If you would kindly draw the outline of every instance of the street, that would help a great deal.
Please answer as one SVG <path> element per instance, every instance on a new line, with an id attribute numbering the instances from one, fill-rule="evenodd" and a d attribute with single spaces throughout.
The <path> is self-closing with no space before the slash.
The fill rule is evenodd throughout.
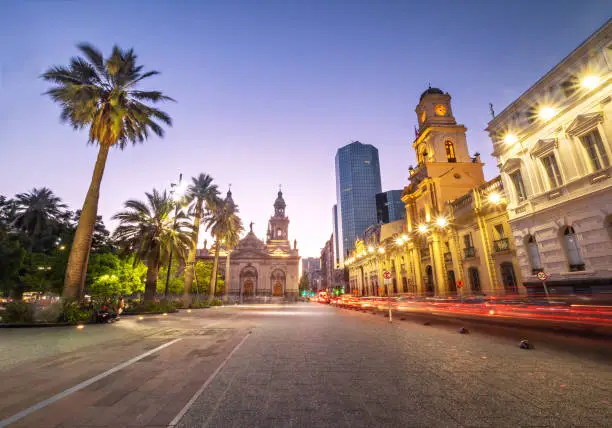
<path id="1" fill-rule="evenodd" d="M 479 332 L 476 328 L 468 334 L 458 334 L 456 327 L 443 324 L 426 325 L 419 319 L 394 320 L 391 324 L 381 315 L 343 310 L 317 303 L 301 303 L 293 305 L 225 307 L 143 317 L 127 316 L 113 325 L 87 325 L 82 331 L 75 328 L 0 329 L 0 427 L 244 427 L 317 427 L 421 426 L 426 427 L 468 426 L 608 426 L 612 416 L 612 353 L 609 342 L 574 337 L 562 347 L 547 335 L 534 342 L 535 349 L 521 350 L 513 333 Z"/>

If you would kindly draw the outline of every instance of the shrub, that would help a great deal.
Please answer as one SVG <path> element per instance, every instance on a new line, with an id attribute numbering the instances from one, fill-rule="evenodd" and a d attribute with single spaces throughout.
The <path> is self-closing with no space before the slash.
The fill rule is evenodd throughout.
<path id="1" fill-rule="evenodd" d="M 6 304 L 4 313 L 3 314 L 3 321 L 10 323 L 29 323 L 34 322 L 34 318 L 35 308 L 34 304 L 18 301 L 20 302 L 11 302 Z"/>
<path id="2" fill-rule="evenodd" d="M 210 306 L 219 306 L 223 305 L 223 304 L 222 300 L 216 298 L 211 301 Z"/>
<path id="3" fill-rule="evenodd" d="M 76 302 L 65 301 L 62 305 L 62 312 L 59 321 L 62 322 L 72 323 L 85 322 L 92 320 L 93 316 L 93 311 L 89 309 L 83 308 Z"/>
<path id="4" fill-rule="evenodd" d="M 190 308 L 203 308 L 208 307 L 210 306 L 207 301 L 194 300 L 190 305 Z"/>
<path id="5" fill-rule="evenodd" d="M 184 306 L 183 302 L 180 300 L 174 300 L 173 302 L 172 300 L 172 304 L 175 308 L 179 309 L 182 309 Z"/>

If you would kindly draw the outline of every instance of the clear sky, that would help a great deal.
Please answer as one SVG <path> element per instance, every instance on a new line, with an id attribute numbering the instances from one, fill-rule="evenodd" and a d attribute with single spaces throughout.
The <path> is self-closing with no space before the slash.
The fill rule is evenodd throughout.
<path id="1" fill-rule="evenodd" d="M 127 198 L 141 198 L 146 190 L 168 187 L 181 171 L 187 177 L 205 172 L 213 176 L 224 193 L 230 182 L 245 225 L 253 220 L 255 233 L 263 238 L 278 187 L 282 183 L 290 221 L 290 239 L 297 239 L 302 256 L 317 256 L 332 230 L 331 209 L 335 201 L 334 156 L 337 148 L 356 139 L 379 148 L 383 190 L 401 188 L 407 184 L 408 166 L 416 161 L 411 147 L 416 121 L 414 110 L 419 96 L 429 83 L 451 93 L 455 118 L 467 126 L 470 150 L 482 153 L 488 179 L 497 173 L 485 127 L 490 118 L 488 102 L 499 112 L 605 22 L 611 16 L 612 6 L 608 0 L 490 0 L 440 1 L 384 0 L 107 1 L 4 1 L 0 3 L 0 194 L 9 195 L 46 185 L 74 209 L 81 207 L 90 180 L 97 149 L 86 145 L 86 135 L 59 123 L 59 108 L 43 95 L 47 85 L 37 77 L 50 65 L 67 63 L 78 52 L 74 44 L 87 40 L 108 54 L 113 44 L 134 48 L 145 67 L 163 72 L 147 82 L 147 89 L 160 89 L 179 102 L 164 106 L 175 121 L 163 140 L 154 138 L 139 146 L 111 152 L 103 180 L 99 209 L 107 223 Z"/>

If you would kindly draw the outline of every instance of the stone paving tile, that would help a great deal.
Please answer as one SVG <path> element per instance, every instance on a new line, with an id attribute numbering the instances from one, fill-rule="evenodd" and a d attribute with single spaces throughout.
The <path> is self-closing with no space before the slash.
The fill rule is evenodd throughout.
<path id="1" fill-rule="evenodd" d="M 503 338 L 479 335 L 461 335 L 443 329 L 412 324 L 390 325 L 384 318 L 343 311 L 316 305 L 305 306 L 303 310 L 318 315 L 301 318 L 298 313 L 293 324 L 287 323 L 287 318 L 267 317 L 183 418 L 178 427 L 201 426 L 247 426 L 251 427 L 302 426 L 399 426 L 432 427 L 455 426 L 599 426 L 607 415 L 606 409 L 595 415 L 588 409 L 607 400 L 607 385 L 612 379 L 606 363 L 585 360 L 575 355 L 546 349 L 526 352 Z M 260 404 L 257 412 L 248 411 L 256 403 Z M 603 386 L 588 386 L 594 380 Z"/>

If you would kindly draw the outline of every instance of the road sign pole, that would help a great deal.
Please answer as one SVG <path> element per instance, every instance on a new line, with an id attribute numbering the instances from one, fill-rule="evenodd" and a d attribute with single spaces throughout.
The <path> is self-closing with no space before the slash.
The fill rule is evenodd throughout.
<path id="1" fill-rule="evenodd" d="M 547 301 L 551 300 L 550 299 L 549 294 L 547 287 L 546 281 L 543 281 L 542 284 L 543 285 L 546 296 Z"/>

